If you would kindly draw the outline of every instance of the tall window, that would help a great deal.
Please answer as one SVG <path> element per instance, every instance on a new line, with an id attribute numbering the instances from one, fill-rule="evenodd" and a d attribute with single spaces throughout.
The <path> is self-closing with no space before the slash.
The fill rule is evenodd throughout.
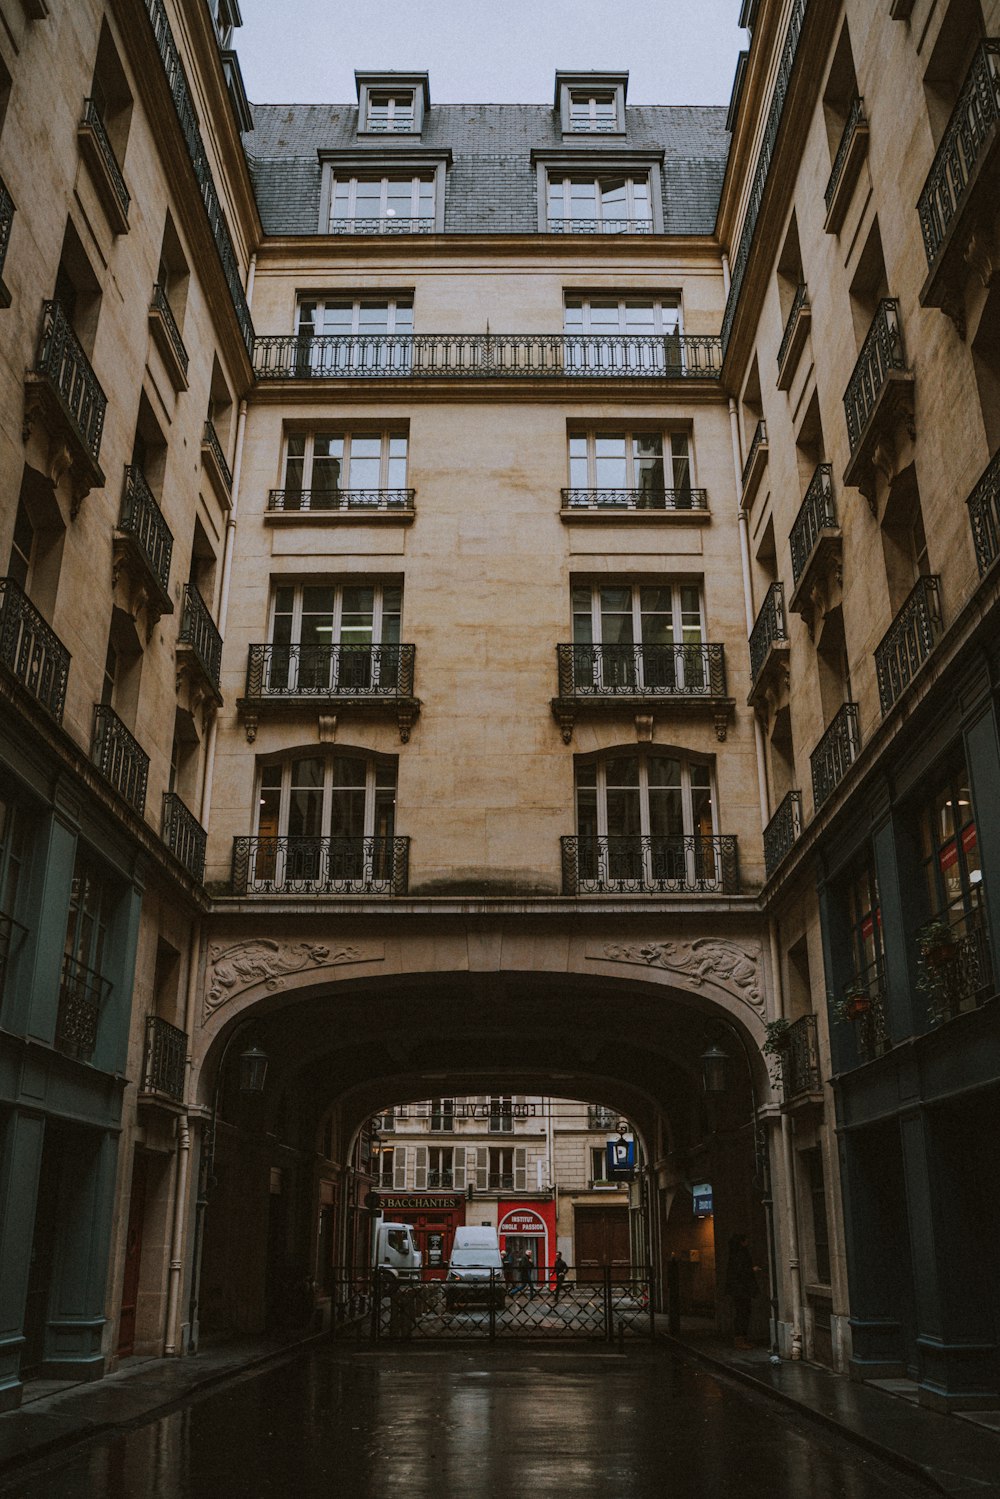
<path id="1" fill-rule="evenodd" d="M 554 233 L 651 233 L 654 227 L 650 189 L 648 176 L 603 175 L 575 176 L 556 176 L 549 174 L 546 227 Z"/>
<path id="2" fill-rule="evenodd" d="M 671 298 L 596 297 L 592 298 L 566 298 L 563 324 L 567 337 L 564 356 L 569 368 L 606 370 L 610 373 L 630 374 L 679 370 L 683 368 L 680 300 Z"/>
<path id="3" fill-rule="evenodd" d="M 688 434 L 676 431 L 632 432 L 591 431 L 569 435 L 569 473 L 571 488 L 635 492 L 638 496 L 638 507 L 662 507 L 665 493 L 672 492 L 677 509 L 691 506 L 692 468 Z"/>
<path id="4" fill-rule="evenodd" d="M 391 871 L 395 810 L 396 761 L 345 753 L 338 754 L 299 756 L 261 767 L 258 800 L 257 833 L 261 842 L 256 858 L 254 882 L 306 884 L 347 881 L 363 883 L 386 878 Z"/>
<path id="5" fill-rule="evenodd" d="M 619 126 L 616 94 L 614 90 L 594 90 L 572 89 L 570 93 L 569 120 L 572 132 L 593 133 L 613 133 L 619 130 Z"/>
<path id="6" fill-rule="evenodd" d="M 928 907 L 933 916 L 952 925 L 959 932 L 965 931 L 967 922 L 978 919 L 982 889 L 982 875 L 976 825 L 968 776 L 962 763 L 936 789 L 921 813 L 921 850 Z"/>
<path id="7" fill-rule="evenodd" d="M 491 1133 L 513 1131 L 513 1096 L 491 1096 L 489 1100 L 489 1129 Z"/>
<path id="8" fill-rule="evenodd" d="M 427 1184 L 429 1188 L 451 1188 L 454 1180 L 453 1163 L 454 1152 L 452 1147 L 428 1147 L 428 1173 Z"/>
<path id="9" fill-rule="evenodd" d="M 372 1171 L 377 1187 L 384 1189 L 392 1189 L 394 1182 L 394 1173 L 395 1151 L 393 1146 L 380 1145 L 373 1148 L 372 1163 Z"/>
<path id="10" fill-rule="evenodd" d="M 437 1098 L 430 1101 L 430 1131 L 438 1132 L 442 1131 L 449 1132 L 454 1129 L 454 1098 Z"/>
<path id="11" fill-rule="evenodd" d="M 848 915 L 851 937 L 851 951 L 854 973 L 860 979 L 867 980 L 870 989 L 880 986 L 883 967 L 883 947 L 879 896 L 874 866 L 867 861 L 849 883 L 847 894 Z"/>
<path id="12" fill-rule="evenodd" d="M 35 530 L 23 499 L 19 499 L 15 517 L 14 529 L 7 574 L 27 593 L 29 589 L 29 580 L 35 540 Z"/>
<path id="13" fill-rule="evenodd" d="M 102 973 L 106 952 L 108 933 L 115 903 L 115 892 L 102 867 L 84 853 L 78 851 L 73 875 L 64 952 L 68 958 L 96 973 Z"/>
<path id="14" fill-rule="evenodd" d="M 664 690 L 695 689 L 705 686 L 706 668 L 702 646 L 704 630 L 700 588 L 696 583 L 636 584 L 603 584 L 576 584 L 572 590 L 574 673 L 577 686 L 609 691 L 659 687 Z"/>
<path id="15" fill-rule="evenodd" d="M 320 376 L 371 373 L 404 373 L 412 366 L 413 300 L 397 298 L 355 298 L 351 299 L 303 299 L 298 304 L 296 330 L 297 335 L 296 368 L 303 375 Z"/>
<path id="16" fill-rule="evenodd" d="M 381 90 L 369 90 L 367 97 L 367 116 L 365 128 L 371 133 L 401 133 L 412 132 L 414 128 L 414 95 L 411 89 L 397 91 Z"/>
<path id="17" fill-rule="evenodd" d="M 400 585 L 379 583 L 281 585 L 275 589 L 272 602 L 271 643 L 266 686 L 272 691 L 305 692 L 369 692 L 376 689 L 391 690 L 397 682 L 402 590 Z"/>
<path id="18" fill-rule="evenodd" d="M 330 232 L 392 233 L 429 232 L 435 225 L 435 174 L 429 173 L 345 178 L 334 180 L 331 203 Z"/>
<path id="19" fill-rule="evenodd" d="M 27 854 L 27 841 L 23 811 L 4 791 L 0 790 L 0 914 L 12 917 L 17 915 L 18 892 Z M 0 927 L 0 956 L 2 956 L 2 927 Z"/>
<path id="20" fill-rule="evenodd" d="M 604 1184 L 608 1182 L 607 1169 L 607 1154 L 606 1147 L 591 1147 L 591 1179 L 594 1184 Z"/>
<path id="21" fill-rule="evenodd" d="M 490 1146 L 488 1154 L 488 1185 L 490 1190 L 514 1190 L 514 1178 L 513 1149 L 508 1147 L 498 1148 Z"/>
<path id="22" fill-rule="evenodd" d="M 307 508 L 312 510 L 337 509 L 343 506 L 342 493 L 349 502 L 351 495 L 361 492 L 404 488 L 406 484 L 407 460 L 407 437 L 405 433 L 364 433 L 344 431 L 318 431 L 307 433 L 290 433 L 287 438 L 283 482 L 285 492 L 284 510 Z"/>
<path id="23" fill-rule="evenodd" d="M 579 870 L 582 878 L 642 888 L 659 881 L 711 886 L 719 880 L 718 862 L 711 839 L 716 830 L 711 770 L 706 763 L 653 749 L 644 751 L 611 753 L 577 766 L 576 787 Z"/>

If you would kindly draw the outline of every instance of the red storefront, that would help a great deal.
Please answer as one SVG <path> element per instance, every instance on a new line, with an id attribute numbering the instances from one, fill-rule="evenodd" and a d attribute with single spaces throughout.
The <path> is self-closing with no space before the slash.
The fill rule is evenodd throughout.
<path id="1" fill-rule="evenodd" d="M 554 1200 L 526 1201 L 522 1200 L 501 1200 L 498 1204 L 498 1233 L 501 1250 L 509 1248 L 514 1263 L 524 1250 L 530 1251 L 536 1271 L 541 1267 L 551 1267 L 556 1255 L 556 1209 Z"/>
<path id="2" fill-rule="evenodd" d="M 405 1223 L 413 1226 L 417 1246 L 423 1254 L 424 1279 L 444 1279 L 450 1258 L 455 1229 L 466 1224 L 466 1197 L 460 1193 L 382 1191 L 378 1193 L 381 1212 L 386 1221 Z"/>

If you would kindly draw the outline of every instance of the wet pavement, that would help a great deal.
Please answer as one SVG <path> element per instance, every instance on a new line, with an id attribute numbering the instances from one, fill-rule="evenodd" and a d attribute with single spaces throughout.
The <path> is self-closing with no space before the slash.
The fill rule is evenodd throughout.
<path id="1" fill-rule="evenodd" d="M 250 1499 L 274 1495 L 330 1499 L 500 1499 L 599 1496 L 603 1499 L 721 1499 L 891 1499 L 916 1499 L 934 1491 L 776 1402 L 665 1348 L 634 1347 L 621 1354 L 594 1348 L 567 1351 L 505 1347 L 359 1351 L 328 1344 L 191 1398 L 164 1415 L 0 1478 L 0 1496 L 21 1499 Z"/>

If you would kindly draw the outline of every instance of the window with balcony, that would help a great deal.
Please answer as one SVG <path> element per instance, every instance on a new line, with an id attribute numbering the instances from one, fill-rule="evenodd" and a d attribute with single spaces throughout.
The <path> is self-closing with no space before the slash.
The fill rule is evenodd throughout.
<path id="1" fill-rule="evenodd" d="M 548 172 L 546 226 L 550 233 L 575 234 L 648 234 L 654 232 L 653 196 L 648 172 L 631 175 L 615 173 L 562 174 L 552 167 Z"/>
<path id="2" fill-rule="evenodd" d="M 431 172 L 335 177 L 332 185 L 329 230 L 330 234 L 399 234 L 430 233 L 436 228 L 436 173 Z"/>
<path id="3" fill-rule="evenodd" d="M 358 131 L 360 135 L 401 136 L 418 137 L 421 133 L 425 115 L 430 107 L 429 79 L 427 73 L 356 71 L 355 76 L 358 98 Z"/>
<path id="4" fill-rule="evenodd" d="M 450 1189 L 454 1184 L 454 1150 L 450 1147 L 429 1147 L 427 1153 L 427 1188 Z"/>
<path id="5" fill-rule="evenodd" d="M 514 1148 L 490 1147 L 488 1153 L 488 1188 L 493 1191 L 513 1191 L 515 1186 L 514 1165 Z"/>
<path id="6" fill-rule="evenodd" d="M 881 991 L 884 971 L 884 952 L 879 892 L 874 865 L 866 860 L 847 881 L 846 896 L 850 955 L 853 972 L 861 988 L 867 987 L 870 996 Z"/>
<path id="7" fill-rule="evenodd" d="M 513 1096 L 491 1096 L 488 1101 L 489 1123 L 489 1129 L 491 1133 L 502 1132 L 513 1132 Z"/>
<path id="8" fill-rule="evenodd" d="M 396 1152 L 393 1146 L 380 1145 L 373 1148 L 372 1161 L 372 1171 L 376 1188 L 384 1190 L 391 1190 L 394 1184 L 394 1175 Z"/>
<path id="9" fill-rule="evenodd" d="M 681 509 L 702 508 L 703 494 L 694 490 L 691 445 L 687 431 L 663 430 L 572 432 L 569 438 L 569 492 L 565 498 L 568 506 L 650 509 Z"/>
<path id="10" fill-rule="evenodd" d="M 688 353 L 682 335 L 680 297 L 569 297 L 565 300 L 564 325 L 566 336 L 564 355 L 567 370 L 626 375 L 651 374 L 684 374 Z"/>
<path id="11" fill-rule="evenodd" d="M 411 496 L 407 486 L 407 433 L 399 431 L 372 432 L 343 430 L 289 433 L 286 440 L 281 490 L 272 492 L 268 508 L 290 511 L 386 510 L 410 508 Z"/>
<path id="12" fill-rule="evenodd" d="M 658 584 L 576 584 L 571 591 L 575 686 L 611 692 L 648 689 L 701 690 L 706 684 L 708 668 L 702 648 L 704 633 L 704 616 L 699 584 L 678 582 Z"/>
<path id="13" fill-rule="evenodd" d="M 571 89 L 569 93 L 569 112 L 570 132 L 577 133 L 605 134 L 618 132 L 620 128 L 616 93 L 612 90 L 590 89 Z"/>
<path id="14" fill-rule="evenodd" d="M 294 371 L 297 375 L 318 377 L 373 373 L 406 373 L 412 366 L 413 298 L 358 297 L 345 299 L 300 299 L 297 309 Z"/>
<path id="15" fill-rule="evenodd" d="M 108 957 L 109 934 L 118 893 L 103 866 L 82 849 L 78 849 L 71 886 L 55 1040 L 58 1048 L 84 1061 L 90 1061 L 96 1044 L 101 1011 L 110 986 L 102 973 Z"/>
<path id="16" fill-rule="evenodd" d="M 172 218 L 168 213 L 165 223 L 156 278 L 152 288 L 149 311 L 149 330 L 163 360 L 172 384 L 177 392 L 187 388 L 189 357 L 182 335 L 189 283 L 189 267 Z"/>
<path id="17" fill-rule="evenodd" d="M 395 693 L 399 684 L 402 587 L 396 583 L 320 583 L 277 586 L 272 597 L 270 641 L 263 667 L 262 693 L 293 694 Z"/>
<path id="18" fill-rule="evenodd" d="M 449 1132 L 454 1130 L 455 1098 L 436 1098 L 430 1100 L 429 1113 L 429 1124 L 432 1132 Z"/>
<path id="19" fill-rule="evenodd" d="M 382 134 L 410 133 L 414 131 L 415 120 L 414 89 L 379 90 L 370 88 L 367 95 L 367 108 L 364 127 L 368 132 Z"/>

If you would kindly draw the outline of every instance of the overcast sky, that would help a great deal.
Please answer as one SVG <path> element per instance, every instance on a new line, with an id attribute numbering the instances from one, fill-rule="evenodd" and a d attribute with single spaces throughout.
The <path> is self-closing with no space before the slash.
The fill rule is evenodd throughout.
<path id="1" fill-rule="evenodd" d="M 432 103 L 551 102 L 555 68 L 629 70 L 629 103 L 727 104 L 737 58 L 747 39 L 737 26 L 740 0 L 239 0 L 244 25 L 235 38 L 248 96 L 254 102 L 346 102 L 355 100 L 354 68 L 428 70 Z"/>

